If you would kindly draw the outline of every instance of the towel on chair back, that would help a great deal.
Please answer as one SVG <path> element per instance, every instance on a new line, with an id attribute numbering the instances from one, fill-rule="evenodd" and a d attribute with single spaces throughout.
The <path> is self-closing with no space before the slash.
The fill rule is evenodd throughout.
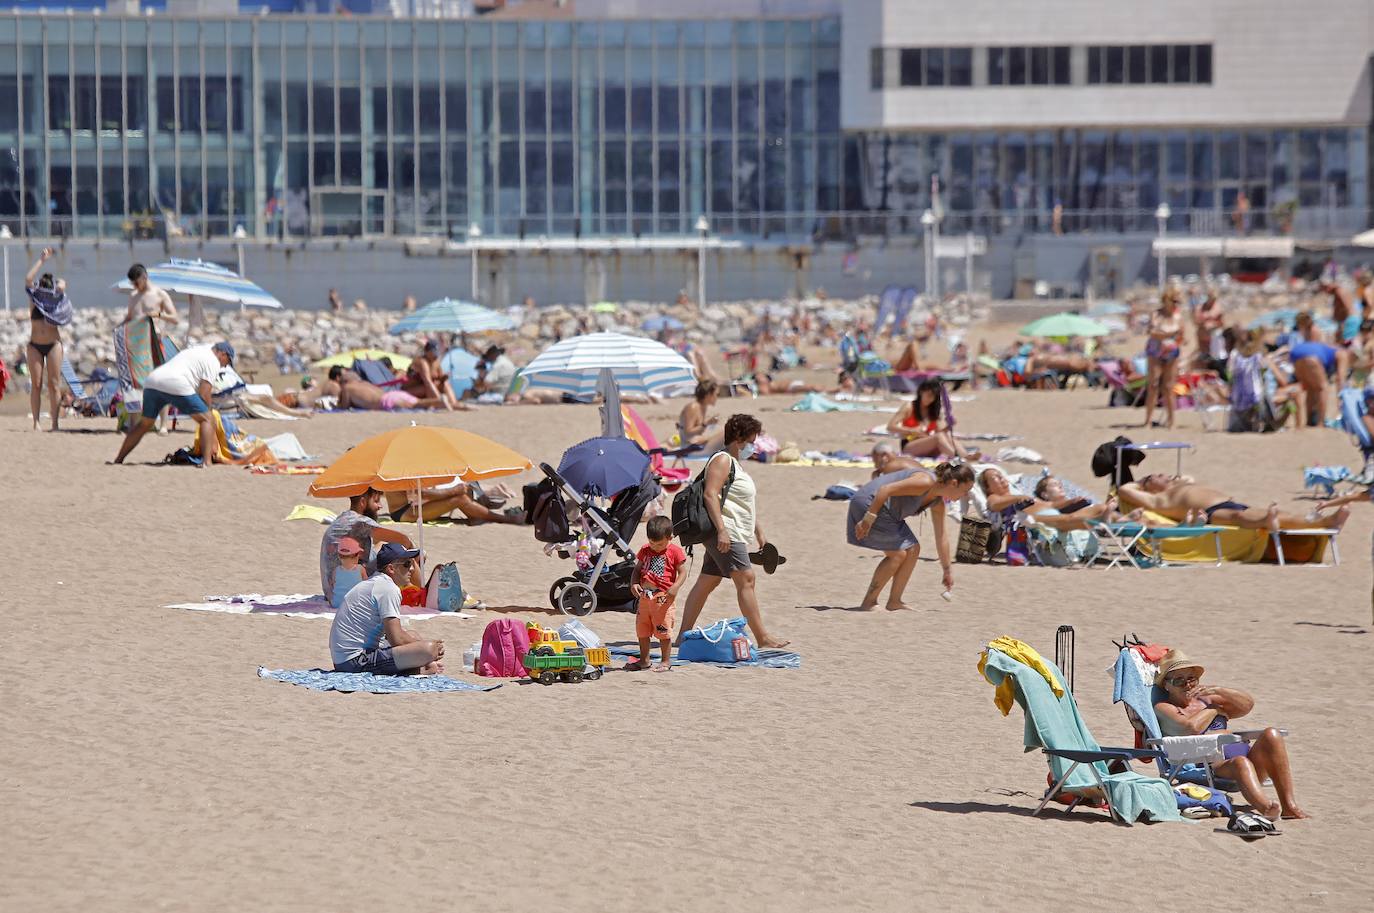
<path id="1" fill-rule="evenodd" d="M 1010 676 L 1015 684 L 1015 697 L 1025 716 L 1024 744 L 1026 751 L 1041 748 L 1096 751 L 1101 749 L 1081 719 L 1071 691 L 1057 697 L 1041 673 L 995 649 L 988 649 L 983 676 L 995 686 Z M 1107 787 L 1112 804 L 1125 822 L 1130 823 L 1142 818 L 1155 821 L 1180 820 L 1173 792 L 1165 780 L 1133 773 L 1109 774 L 1104 763 L 1094 764 Z M 1065 789 L 1072 791 L 1096 786 L 1096 780 L 1081 764 L 1068 779 Z M 1058 781 L 1073 762 L 1047 755 L 1054 780 Z M 1046 660 L 1058 681 L 1065 681 L 1062 672 Z"/>

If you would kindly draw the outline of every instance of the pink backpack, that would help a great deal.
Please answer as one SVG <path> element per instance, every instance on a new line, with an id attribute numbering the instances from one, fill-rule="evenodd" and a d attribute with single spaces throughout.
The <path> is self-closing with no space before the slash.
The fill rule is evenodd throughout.
<path id="1" fill-rule="evenodd" d="M 524 622 L 518 619 L 502 618 L 490 622 L 484 630 L 480 652 L 475 671 L 478 675 L 494 677 L 517 677 L 527 674 L 522 664 L 523 657 L 529 650 L 528 632 Z"/>

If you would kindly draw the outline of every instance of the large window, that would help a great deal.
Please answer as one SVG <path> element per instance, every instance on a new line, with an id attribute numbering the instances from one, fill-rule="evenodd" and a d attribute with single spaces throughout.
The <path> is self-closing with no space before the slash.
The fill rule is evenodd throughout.
<path id="1" fill-rule="evenodd" d="M 1070 46 L 998 47 L 987 48 L 987 82 L 989 86 L 1071 85 Z"/>
<path id="2" fill-rule="evenodd" d="M 920 47 L 916 48 L 877 48 L 872 51 L 870 80 L 874 89 L 882 89 L 891 61 L 894 57 L 898 86 L 904 88 L 917 87 L 935 88 L 944 87 L 964 87 L 972 85 L 972 47 Z"/>
<path id="3" fill-rule="evenodd" d="M 1198 84 L 1210 84 L 1212 80 L 1212 46 L 1207 44 L 1112 45 L 1088 47 L 1087 83 L 1091 85 Z"/>

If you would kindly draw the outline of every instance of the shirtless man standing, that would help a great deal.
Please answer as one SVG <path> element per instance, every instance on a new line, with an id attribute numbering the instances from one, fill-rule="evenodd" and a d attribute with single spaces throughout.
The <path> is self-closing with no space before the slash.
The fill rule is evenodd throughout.
<path id="1" fill-rule="evenodd" d="M 1123 502 L 1161 514 L 1177 522 L 1188 522 L 1200 514 L 1208 524 L 1215 523 L 1243 528 L 1262 529 L 1342 528 L 1349 514 L 1349 509 L 1345 507 L 1313 520 L 1280 512 L 1276 504 L 1271 503 L 1267 509 L 1253 508 L 1228 498 L 1218 490 L 1202 485 L 1189 477 L 1172 477 L 1153 473 L 1137 483 L 1124 483 L 1118 491 Z"/>
<path id="2" fill-rule="evenodd" d="M 179 321 L 179 316 L 170 295 L 163 289 L 152 284 L 148 277 L 146 268 L 140 263 L 134 263 L 126 274 L 133 287 L 124 321 L 128 323 L 139 317 L 147 316 L 168 325 L 176 325 Z"/>
<path id="3" fill-rule="evenodd" d="M 389 411 L 409 409 L 427 409 L 445 406 L 445 400 L 433 397 L 422 399 L 418 398 L 402 390 L 384 390 L 380 387 L 360 379 L 353 372 L 345 370 L 336 379 L 340 387 L 339 400 L 340 407 L 346 409 L 350 408 L 379 411 Z"/>

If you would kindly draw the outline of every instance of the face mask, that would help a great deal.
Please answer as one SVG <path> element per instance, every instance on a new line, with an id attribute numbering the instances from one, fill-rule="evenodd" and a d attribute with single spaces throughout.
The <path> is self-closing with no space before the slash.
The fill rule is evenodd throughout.
<path id="1" fill-rule="evenodd" d="M 747 443 L 741 448 L 738 459 L 742 461 L 747 460 L 757 451 L 753 443 Z"/>

